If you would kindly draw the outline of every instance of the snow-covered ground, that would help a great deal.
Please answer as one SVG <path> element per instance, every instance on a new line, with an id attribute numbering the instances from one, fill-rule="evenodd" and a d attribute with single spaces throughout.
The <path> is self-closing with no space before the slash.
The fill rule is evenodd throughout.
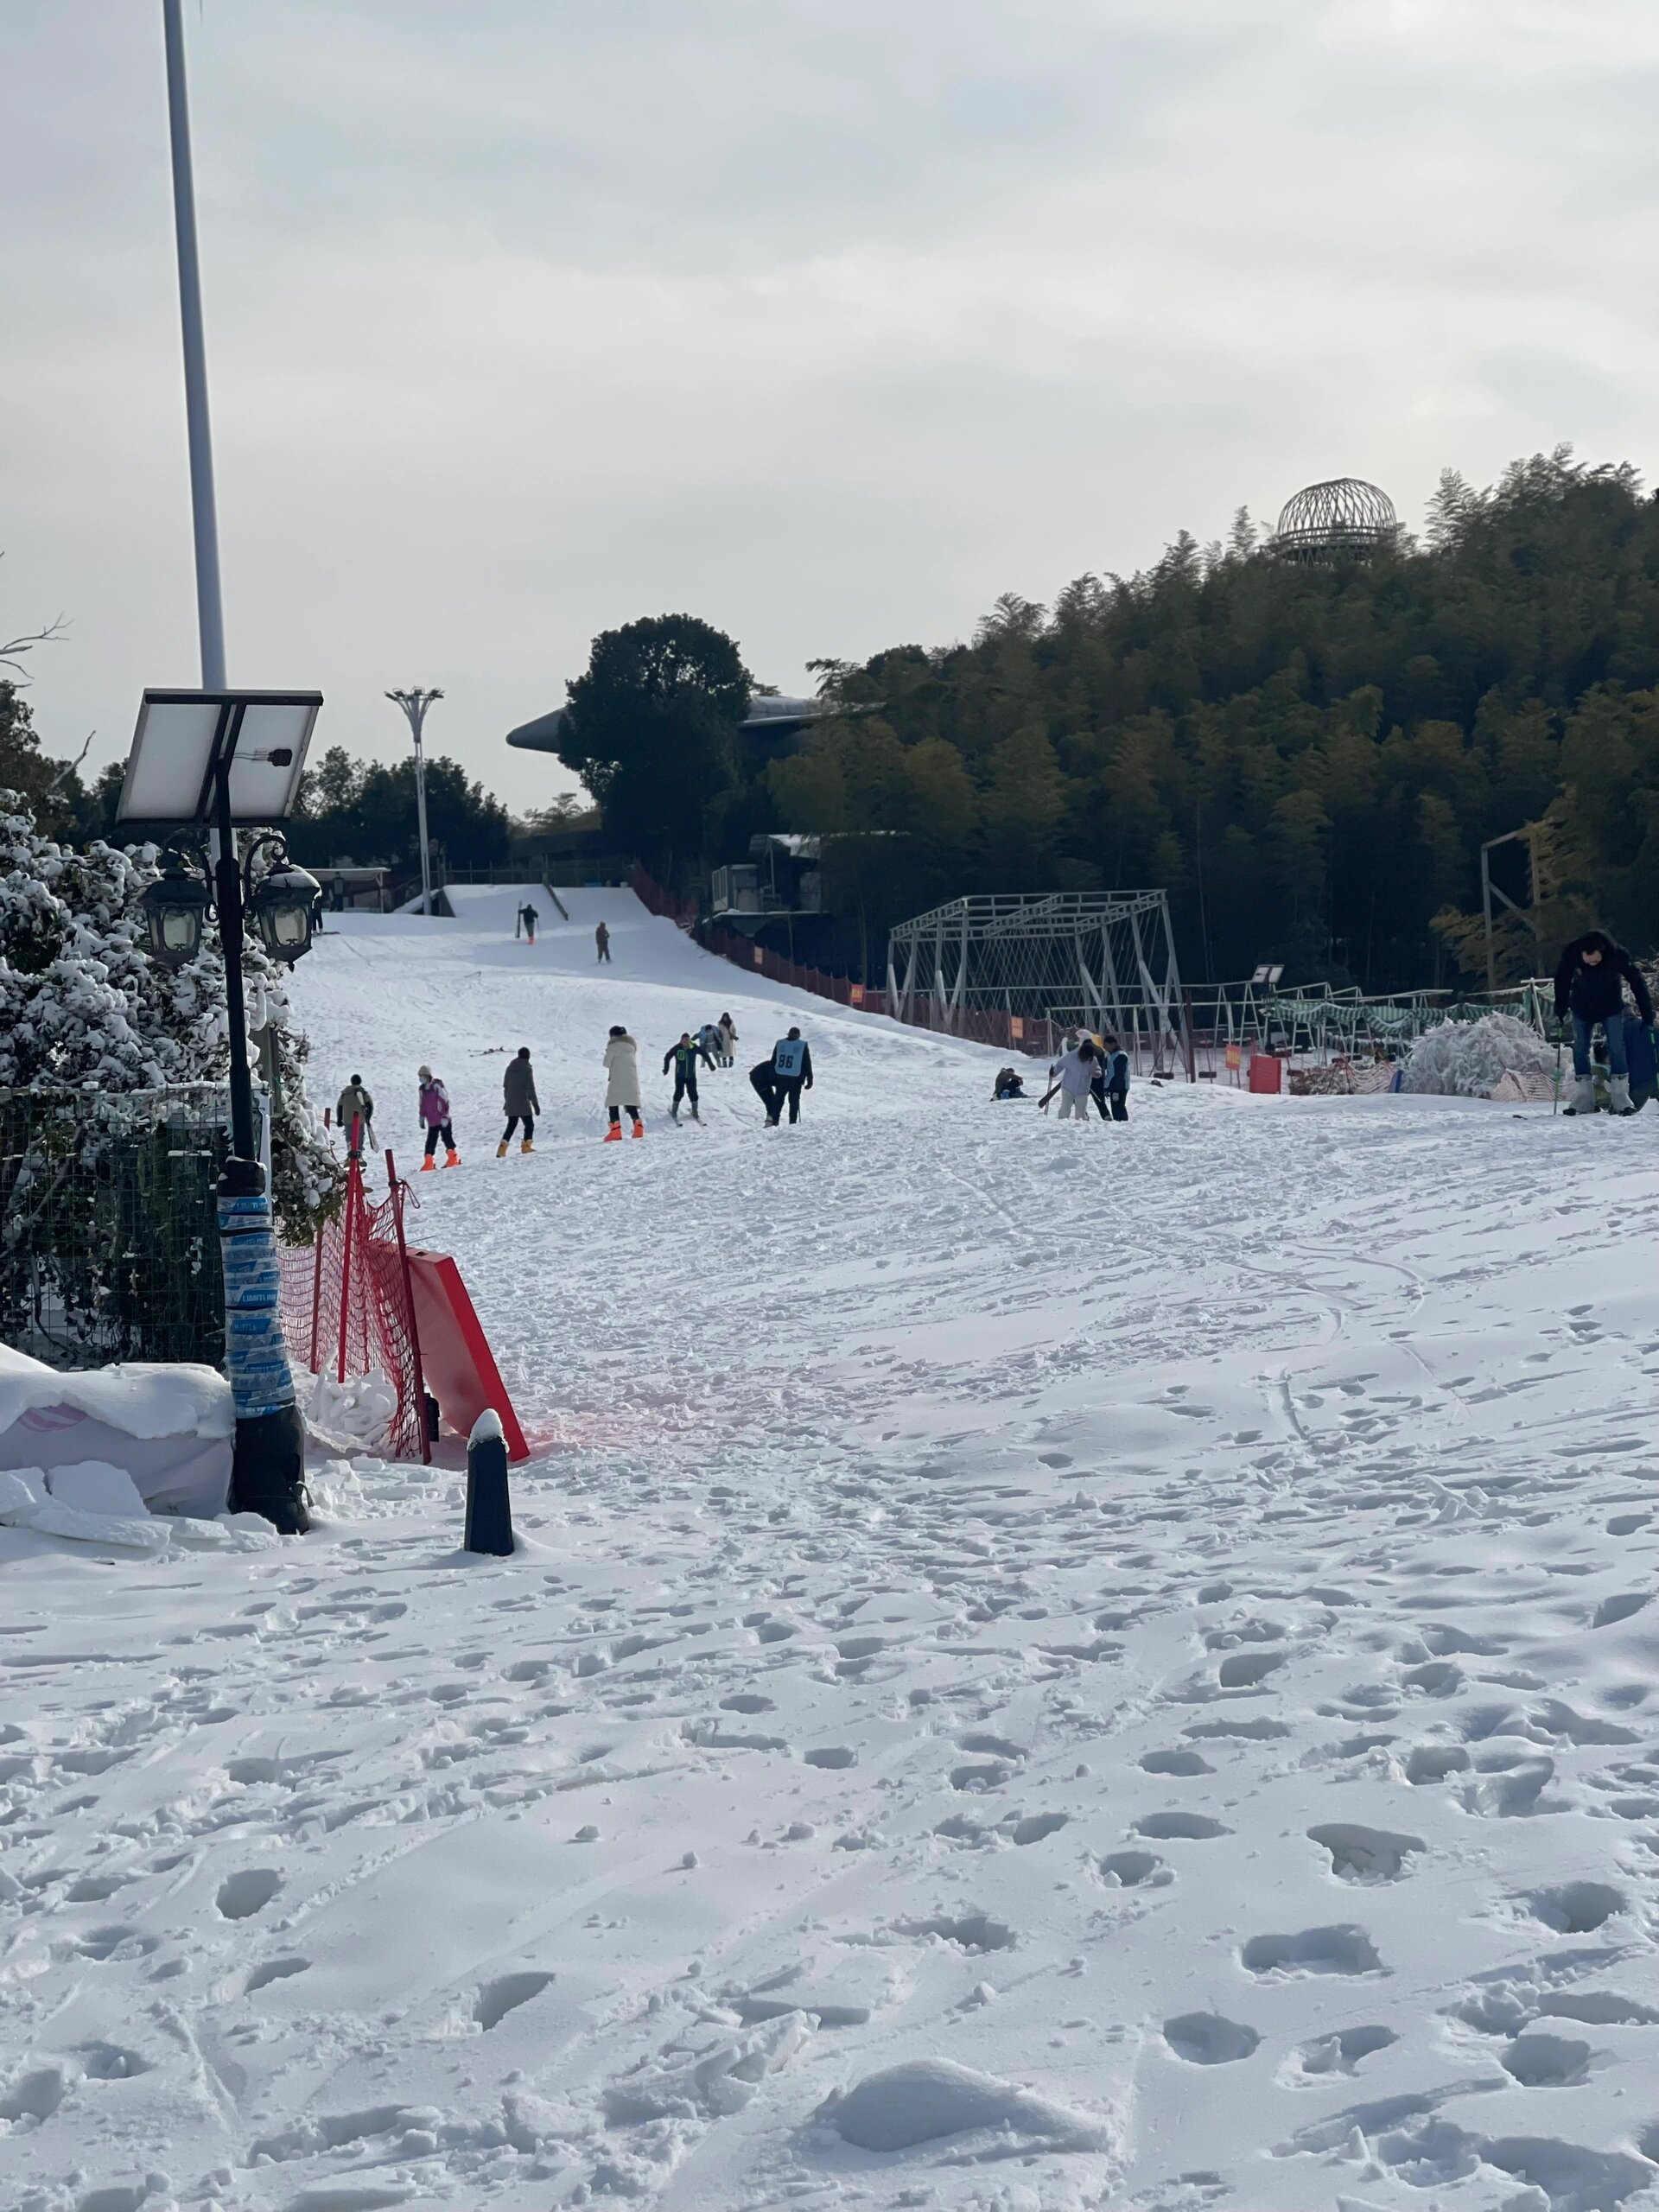
<path id="1" fill-rule="evenodd" d="M 511 940 L 512 893 L 473 893 L 457 921 L 352 920 L 296 974 L 320 1098 L 358 1071 L 378 1095 L 381 1137 L 414 1163 L 414 1068 L 427 1058 L 452 1086 L 465 1165 L 421 1180 L 416 1237 L 458 1255 L 536 1449 L 513 1479 L 522 1554 L 463 1560 L 457 1476 L 365 1465 L 322 1471 L 327 1525 L 308 1540 L 123 1560 L 19 1534 L 0 1582 L 0 2203 L 41 2212 L 158 2212 L 170 2200 L 266 2212 L 639 2203 L 672 2212 L 846 2207 L 1594 2212 L 1659 2203 L 1659 1465 L 1653 1114 L 1624 1124 L 1433 1097 L 1280 1101 L 1139 1087 L 1128 1128 L 1066 1125 L 987 1098 L 996 1056 L 797 999 L 707 958 L 621 894 L 578 893 L 532 950 Z M 703 1077 L 705 1128 L 670 1127 L 659 1059 L 680 1029 L 728 1007 L 743 1034 L 734 1072 Z M 789 1017 L 804 1020 L 818 1072 L 801 1128 L 766 1132 L 744 1073 Z M 613 1019 L 641 1038 L 649 1136 L 603 1147 L 600 1052 Z M 529 1043 L 546 1113 L 534 1158 L 493 1158 L 504 1058 Z M 611 918 L 615 965 L 594 971 L 592 926 Z"/>

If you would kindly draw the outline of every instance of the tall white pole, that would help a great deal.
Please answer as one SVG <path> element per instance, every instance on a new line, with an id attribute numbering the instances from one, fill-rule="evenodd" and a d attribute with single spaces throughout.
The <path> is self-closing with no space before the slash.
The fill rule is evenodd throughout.
<path id="1" fill-rule="evenodd" d="M 425 916 L 432 913 L 429 847 L 428 836 L 423 734 L 425 715 L 431 702 L 444 696 L 441 689 L 415 689 L 386 692 L 386 697 L 400 707 L 408 720 L 415 750 L 416 807 L 423 888 L 421 912 Z"/>
<path id="2" fill-rule="evenodd" d="M 181 0 L 162 0 L 171 155 L 182 332 L 202 686 L 207 690 L 224 690 L 226 677 L 215 500 Z"/>

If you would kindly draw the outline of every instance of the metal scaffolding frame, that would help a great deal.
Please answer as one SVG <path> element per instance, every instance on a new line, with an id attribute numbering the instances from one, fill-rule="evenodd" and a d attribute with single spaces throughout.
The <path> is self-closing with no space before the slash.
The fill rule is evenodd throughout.
<path id="1" fill-rule="evenodd" d="M 1145 1033 L 1160 1055 L 1166 1047 L 1179 1059 L 1186 1054 L 1182 989 L 1166 892 L 1144 890 L 1105 893 L 1063 893 L 983 895 L 957 899 L 893 928 L 888 939 L 888 1004 L 910 1020 L 919 1001 L 928 1002 L 935 1027 L 954 1029 L 964 1014 L 995 1009 L 1014 1016 L 1041 1018 L 1058 1002 L 1079 1003 L 1092 1027 L 1127 1037 Z"/>

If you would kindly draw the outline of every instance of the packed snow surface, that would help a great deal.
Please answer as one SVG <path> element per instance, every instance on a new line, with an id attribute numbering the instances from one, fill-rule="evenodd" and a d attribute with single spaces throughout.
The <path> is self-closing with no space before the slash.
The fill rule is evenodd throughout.
<path id="1" fill-rule="evenodd" d="M 413 1164 L 417 1063 L 449 1082 L 464 1165 L 419 1179 L 415 1238 L 457 1255 L 535 1449 L 512 1478 L 518 1554 L 465 1559 L 458 1461 L 429 1471 L 344 1458 L 317 1470 L 324 1525 L 303 1541 L 207 1522 L 217 1540 L 146 1556 L 10 1530 L 0 1624 L 0 2202 L 35 2212 L 353 2212 L 632 2203 L 675 2212 L 916 2206 L 935 2212 L 1604 2212 L 1659 2205 L 1659 1481 L 1654 1116 L 1588 1122 L 1440 1096 L 1277 1100 L 1138 1084 L 1127 1128 L 1065 1124 L 988 1097 L 997 1057 L 784 994 L 710 960 L 620 893 L 569 893 L 572 921 L 514 944 L 512 892 L 461 895 L 458 920 L 349 920 L 296 974 L 320 1096 L 361 1072 L 402 1163 Z M 702 1077 L 703 1128 L 671 1126 L 660 1058 L 682 1029 L 728 1007 L 741 1032 L 736 1071 Z M 799 1128 L 766 1131 L 744 1073 L 791 1018 L 810 1035 L 817 1078 Z M 601 1050 L 613 1020 L 640 1039 L 647 1137 L 603 1146 Z M 544 1111 L 534 1156 L 494 1159 L 504 1059 L 529 1043 Z M 594 970 L 592 925 L 605 914 L 615 964 Z"/>

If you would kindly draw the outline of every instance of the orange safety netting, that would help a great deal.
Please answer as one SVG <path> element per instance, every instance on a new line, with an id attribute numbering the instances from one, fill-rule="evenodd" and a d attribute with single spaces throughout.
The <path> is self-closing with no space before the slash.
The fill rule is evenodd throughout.
<path id="1" fill-rule="evenodd" d="M 281 1315 L 289 1357 L 296 1365 L 342 1382 L 380 1370 L 394 1389 L 397 1403 L 386 1442 L 397 1457 L 429 1461 L 430 1451 L 418 1334 L 404 1245 L 404 1210 L 414 1195 L 397 1177 L 388 1151 L 389 1194 L 376 1206 L 369 1204 L 358 1160 L 349 1162 L 346 1198 L 338 1215 L 323 1224 L 313 1246 L 281 1251 Z"/>

